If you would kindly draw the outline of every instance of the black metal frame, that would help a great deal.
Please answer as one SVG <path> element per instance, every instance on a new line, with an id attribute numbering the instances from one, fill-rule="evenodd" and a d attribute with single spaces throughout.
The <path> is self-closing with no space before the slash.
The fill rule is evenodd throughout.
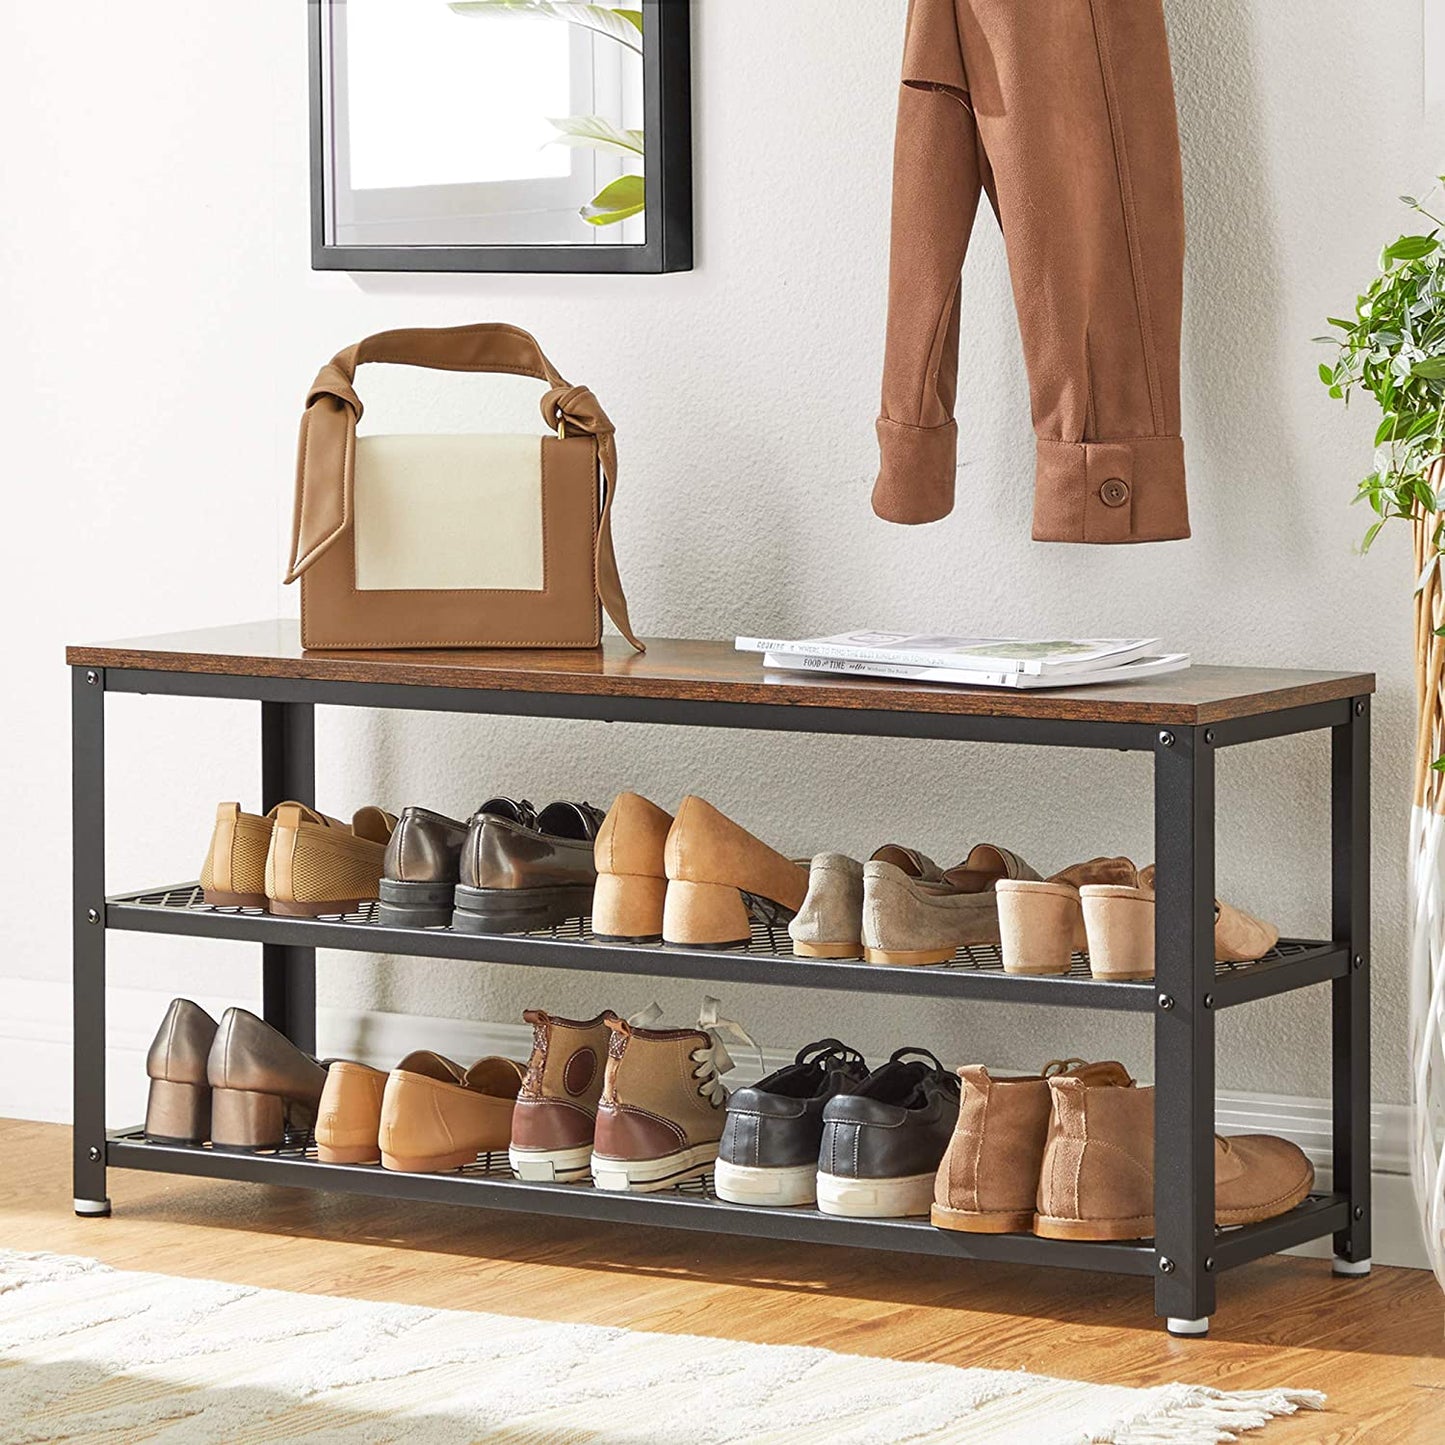
<path id="1" fill-rule="evenodd" d="M 78 1212 L 108 1214 L 107 1165 L 415 1199 L 957 1257 L 1048 1264 L 1154 1277 L 1156 1311 L 1181 1333 L 1202 1333 L 1213 1310 L 1217 1273 L 1279 1249 L 1331 1234 L 1340 1272 L 1363 1273 L 1370 1255 L 1369 1056 L 1369 698 L 1361 696 L 1212 724 L 1168 727 L 1090 720 L 1008 718 L 573 693 L 541 693 L 76 666 L 73 670 L 74 829 L 75 1195 Z M 104 895 L 104 699 L 107 691 L 260 700 L 263 802 L 313 798 L 315 704 L 1151 751 L 1153 755 L 1157 863 L 1156 978 L 1151 984 L 1103 983 L 1087 977 L 1032 978 L 967 967 L 917 970 L 832 962 L 826 967 L 770 953 L 698 952 L 591 943 L 579 937 L 466 936 L 445 930 L 382 929 L 358 915 L 339 920 L 286 919 L 258 913 L 158 905 L 144 894 Z M 966 1235 L 910 1221 L 833 1219 L 813 1211 L 758 1209 L 688 1195 L 613 1195 L 573 1185 L 528 1184 L 489 1175 L 407 1175 L 364 1166 L 325 1165 L 297 1153 L 249 1156 L 145 1143 L 134 1130 L 104 1131 L 105 939 L 109 929 L 245 939 L 262 943 L 265 1017 L 303 1047 L 314 1047 L 316 947 L 951 998 L 971 997 L 1153 1013 L 1155 1024 L 1155 1239 L 1151 1242 L 1071 1243 L 1018 1235 Z M 1214 1226 L 1215 1016 L 1220 1009 L 1327 981 L 1332 985 L 1333 1191 L 1263 1224 L 1222 1231 Z M 1332 735 L 1332 921 L 1330 941 L 1293 941 L 1263 962 L 1234 969 L 1215 965 L 1213 944 L 1215 756 L 1219 748 L 1324 728 Z"/>
<path id="2" fill-rule="evenodd" d="M 325 5 L 333 0 L 309 0 L 311 223 L 312 269 L 368 272 L 654 274 L 693 269 L 693 222 L 690 0 L 637 0 L 644 15 L 643 55 L 646 237 L 642 243 L 627 245 L 444 246 L 341 246 L 326 240 Z"/>

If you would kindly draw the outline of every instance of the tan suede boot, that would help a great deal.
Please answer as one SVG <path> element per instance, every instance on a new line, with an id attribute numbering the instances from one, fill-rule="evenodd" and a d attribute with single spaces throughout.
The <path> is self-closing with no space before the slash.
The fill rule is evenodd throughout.
<path id="1" fill-rule="evenodd" d="M 1135 885 L 1139 881 L 1135 865 L 1125 857 L 1099 858 L 1072 865 L 1046 880 L 1000 879 L 996 886 L 1004 972 L 1027 975 L 1063 975 L 1069 972 L 1074 955 L 1088 950 L 1080 890 L 1083 885 Z"/>
<path id="2" fill-rule="evenodd" d="M 618 1016 L 607 1010 L 590 1020 L 580 1021 L 554 1017 L 541 1010 L 526 1010 L 524 1018 L 533 1028 L 533 1048 L 513 1115 L 509 1163 L 519 1179 L 548 1182 L 567 1182 L 586 1179 L 590 1172 L 598 1102 L 602 1090 L 611 1034 L 609 1023 Z"/>
<path id="3" fill-rule="evenodd" d="M 1136 886 L 1090 884 L 1080 888 L 1091 970 L 1095 977 L 1120 980 L 1153 979 L 1155 971 L 1155 869 L 1152 865 L 1140 871 Z M 1215 900 L 1215 960 L 1230 962 L 1245 962 L 1260 959 L 1278 942 L 1278 928 L 1222 901 Z"/>
<path id="4" fill-rule="evenodd" d="M 957 1071 L 963 1085 L 957 1126 L 938 1171 L 931 1220 L 939 1228 L 978 1233 L 1029 1232 L 1033 1225 L 1051 1110 L 1049 1080 L 1055 1077 L 1077 1078 L 1096 1085 L 1126 1086 L 1133 1082 L 1121 1063 L 1069 1060 L 1052 1062 L 1037 1076 L 994 1078 L 983 1065 L 964 1066 Z"/>
<path id="5" fill-rule="evenodd" d="M 662 938 L 664 901 L 668 885 L 663 852 L 674 817 L 636 793 L 626 792 L 617 797 L 602 824 L 593 847 L 597 875 L 590 922 L 594 936 L 607 941 L 654 943 Z"/>
<path id="6" fill-rule="evenodd" d="M 1153 1197 L 1153 1088 L 1094 1086 L 1079 1078 L 1049 1079 L 1052 1109 L 1038 1193 L 1034 1232 L 1044 1237 L 1075 1240 L 1119 1240 L 1151 1237 L 1154 1232 Z M 1262 1221 L 1290 1211 L 1306 1198 L 1315 1180 L 1309 1159 L 1291 1142 L 1272 1136 L 1236 1136 L 1215 1139 L 1216 1224 L 1226 1226 Z"/>
<path id="7" fill-rule="evenodd" d="M 718 1076 L 734 1067 L 720 1036 L 723 1031 L 747 1039 L 736 1025 L 716 1017 L 717 1000 L 707 998 L 698 1029 L 653 1029 L 611 1017 L 607 1021 L 611 1033 L 604 1085 L 598 1108 L 591 1167 L 595 1188 L 651 1193 L 706 1176 L 713 1170 L 726 1117 L 727 1092 Z"/>
<path id="8" fill-rule="evenodd" d="M 397 819 L 376 806 L 359 809 L 349 826 L 298 803 L 283 803 L 272 811 L 275 821 L 265 865 L 264 886 L 270 913 L 306 917 L 345 913 L 378 896 L 387 844 Z"/>
<path id="9" fill-rule="evenodd" d="M 668 880 L 662 931 L 665 942 L 680 947 L 723 948 L 743 946 L 750 940 L 750 916 L 774 925 L 786 924 L 800 909 L 807 891 L 808 871 L 765 845 L 699 797 L 684 798 L 665 842 L 665 867 Z"/>
<path id="10" fill-rule="evenodd" d="M 450 1061 L 426 1050 L 411 1055 L 386 1078 L 379 1129 L 382 1166 L 400 1172 L 437 1172 L 453 1170 L 474 1163 L 480 1155 L 503 1152 L 509 1148 L 514 1105 L 525 1071 L 519 1062 L 495 1056 L 483 1058 L 464 1071 Z"/>
<path id="11" fill-rule="evenodd" d="M 369 1164 L 380 1162 L 379 1132 L 382 1103 L 387 1073 L 351 1061 L 334 1061 L 328 1067 L 314 1131 L 319 1161 L 326 1163 Z"/>

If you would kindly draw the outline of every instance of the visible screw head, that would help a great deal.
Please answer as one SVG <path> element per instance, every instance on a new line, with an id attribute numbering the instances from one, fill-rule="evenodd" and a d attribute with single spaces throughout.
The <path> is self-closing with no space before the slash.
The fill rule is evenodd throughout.
<path id="1" fill-rule="evenodd" d="M 94 686 L 98 685 L 99 680 L 99 676 L 97 672 L 93 670 L 88 670 L 86 674 L 86 681 L 88 685 Z"/>
<path id="2" fill-rule="evenodd" d="M 1356 716 L 1363 716 L 1365 711 L 1365 704 L 1363 700 L 1360 700 L 1355 702 L 1354 709 Z"/>
<path id="3" fill-rule="evenodd" d="M 1353 958 L 1352 965 L 1354 970 L 1359 972 L 1363 967 L 1364 962 L 1362 954 L 1356 954 Z"/>
<path id="4" fill-rule="evenodd" d="M 1206 993 L 1203 998 L 1202 1002 L 1205 1009 L 1213 1009 L 1214 1005 L 1214 996 L 1210 993 Z"/>
<path id="5" fill-rule="evenodd" d="M 1160 745 L 1167 748 L 1173 746 L 1175 742 L 1175 736 L 1170 730 L 1164 730 L 1159 733 L 1158 738 Z"/>
<path id="6" fill-rule="evenodd" d="M 1157 1002 L 1159 1008 L 1166 1011 L 1171 1010 L 1174 1006 L 1174 998 L 1170 995 L 1161 993 L 1158 997 Z"/>
<path id="7" fill-rule="evenodd" d="M 1158 1263 L 1158 1267 L 1161 1273 L 1170 1274 L 1175 1271 L 1175 1263 L 1169 1257 L 1161 1257 Z"/>
<path id="8" fill-rule="evenodd" d="M 1203 735 L 1204 741 L 1208 746 L 1214 744 L 1215 735 L 1213 729 L 1206 729 Z"/>
<path id="9" fill-rule="evenodd" d="M 86 915 L 87 924 L 95 925 L 99 923 L 100 919 L 100 915 L 98 910 L 94 908 L 88 908 Z"/>
<path id="10" fill-rule="evenodd" d="M 101 1151 L 98 1146 L 91 1146 L 88 1151 L 88 1157 L 91 1162 L 98 1162 L 101 1157 Z"/>
<path id="11" fill-rule="evenodd" d="M 1358 1221 L 1363 1219 L 1364 1215 L 1364 1207 L 1356 1206 L 1353 1211 L 1353 1218 Z"/>
<path id="12" fill-rule="evenodd" d="M 1203 1269 L 1207 1272 L 1214 1272 L 1215 1262 L 1213 1256 L 1205 1258 Z"/>

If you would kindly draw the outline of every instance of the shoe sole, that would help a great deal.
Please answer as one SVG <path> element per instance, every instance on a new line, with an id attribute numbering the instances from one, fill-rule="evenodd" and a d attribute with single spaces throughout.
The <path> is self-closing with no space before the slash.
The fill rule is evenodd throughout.
<path id="1" fill-rule="evenodd" d="M 233 907 L 266 908 L 268 901 L 265 894 L 238 893 L 212 889 L 202 889 L 203 899 L 206 904 L 216 907 Z"/>
<path id="2" fill-rule="evenodd" d="M 591 884 L 513 889 L 486 889 L 457 885 L 454 891 L 455 905 L 451 920 L 454 930 L 471 933 L 521 933 L 554 926 L 588 915 L 592 906 L 593 888 Z"/>
<path id="3" fill-rule="evenodd" d="M 891 1218 L 929 1215 L 933 1205 L 936 1171 L 910 1176 L 868 1179 L 834 1175 L 820 1170 L 816 1175 L 817 1207 L 823 1214 L 857 1218 Z"/>
<path id="4" fill-rule="evenodd" d="M 523 1181 L 567 1183 L 585 1180 L 590 1176 L 592 1151 L 589 1144 L 569 1149 L 549 1150 L 525 1150 L 512 1147 L 508 1150 L 509 1163 L 515 1177 Z"/>
<path id="5" fill-rule="evenodd" d="M 930 1211 L 930 1220 L 935 1227 L 952 1231 L 986 1234 L 1031 1233 L 1034 1221 L 1034 1210 L 981 1212 L 965 1211 L 934 1203 Z"/>
<path id="6" fill-rule="evenodd" d="M 794 940 L 792 944 L 792 951 L 795 957 L 810 958 L 829 960 L 857 960 L 863 957 L 862 942 L 819 943 L 805 942 Z"/>
<path id="7" fill-rule="evenodd" d="M 450 925 L 452 919 L 455 882 L 411 882 L 383 878 L 379 883 L 377 919 L 383 926 L 394 927 L 425 928 Z"/>
<path id="8" fill-rule="evenodd" d="M 950 962 L 958 951 L 953 948 L 918 950 L 889 950 L 867 947 L 863 951 L 864 960 L 870 964 L 901 966 L 934 966 Z"/>
<path id="9" fill-rule="evenodd" d="M 594 1153 L 591 1157 L 591 1171 L 595 1189 L 613 1192 L 657 1192 L 687 1181 L 704 1178 L 712 1172 L 717 1156 L 718 1144 L 714 1141 L 655 1159 L 629 1160 L 604 1157 Z"/>
<path id="10" fill-rule="evenodd" d="M 718 1198 L 726 1202 L 744 1205 L 790 1207 L 813 1204 L 817 1197 L 817 1165 L 767 1167 L 737 1165 L 718 1159 L 714 1173 L 714 1187 Z"/>

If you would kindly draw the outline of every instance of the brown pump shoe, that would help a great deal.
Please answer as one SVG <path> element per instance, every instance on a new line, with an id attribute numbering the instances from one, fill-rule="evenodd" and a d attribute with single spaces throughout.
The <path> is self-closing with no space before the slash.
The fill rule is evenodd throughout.
<path id="1" fill-rule="evenodd" d="M 959 1120 L 937 1174 L 931 1217 L 934 1226 L 955 1231 L 982 1233 L 1030 1232 L 1033 1225 L 1051 1107 L 1048 1080 L 1054 1076 L 1080 1078 L 1090 1083 L 1126 1086 L 1133 1080 L 1118 1062 L 1087 1063 L 1082 1060 L 1053 1061 L 1037 1076 L 994 1078 L 984 1065 L 969 1065 L 957 1070 L 962 1086 Z"/>
<path id="2" fill-rule="evenodd" d="M 199 1145 L 210 1139 L 211 1111 L 211 1092 L 207 1075 L 207 1060 L 219 1025 L 205 1010 L 189 1000 L 178 998 L 171 1003 L 147 1055 L 147 1072 L 151 1080 L 144 1132 L 147 1139 L 159 1143 Z"/>
<path id="3" fill-rule="evenodd" d="M 636 793 L 625 792 L 616 798 L 595 839 L 594 856 L 597 876 L 592 906 L 592 935 L 606 942 L 654 943 L 661 940 L 667 879 L 664 854 L 667 837 L 674 821 L 673 816 Z"/>
<path id="4" fill-rule="evenodd" d="M 1154 1230 L 1153 1088 L 1096 1086 L 1081 1078 L 1049 1079 L 1052 1109 L 1038 1193 L 1034 1232 L 1042 1237 L 1075 1240 L 1120 1240 L 1152 1237 Z M 1222 1227 L 1257 1222 L 1288 1212 L 1307 1198 L 1314 1181 L 1313 1167 L 1299 1147 L 1278 1137 L 1249 1135 L 1215 1139 L 1216 1224 Z"/>
<path id="5" fill-rule="evenodd" d="M 589 1020 L 579 1021 L 555 1017 L 541 1010 L 527 1010 L 523 1017 L 533 1028 L 533 1048 L 513 1113 L 509 1163 L 519 1179 L 548 1182 L 572 1182 L 589 1177 L 597 1113 L 612 1034 L 609 1023 L 618 1017 L 608 1010 Z"/>
<path id="6" fill-rule="evenodd" d="M 229 1008 L 223 1016 L 208 1055 L 207 1074 L 212 1096 L 211 1136 L 213 1148 L 235 1152 L 254 1152 L 304 1143 L 314 1125 L 328 1070 L 270 1025 L 243 1008 Z"/>
<path id="7" fill-rule="evenodd" d="M 802 905 L 808 886 L 808 869 L 777 853 L 698 796 L 685 797 L 665 842 L 667 886 L 662 927 L 663 939 L 672 946 L 695 948 L 727 948 L 743 946 L 750 942 L 750 916 L 780 927 L 790 921 Z"/>

